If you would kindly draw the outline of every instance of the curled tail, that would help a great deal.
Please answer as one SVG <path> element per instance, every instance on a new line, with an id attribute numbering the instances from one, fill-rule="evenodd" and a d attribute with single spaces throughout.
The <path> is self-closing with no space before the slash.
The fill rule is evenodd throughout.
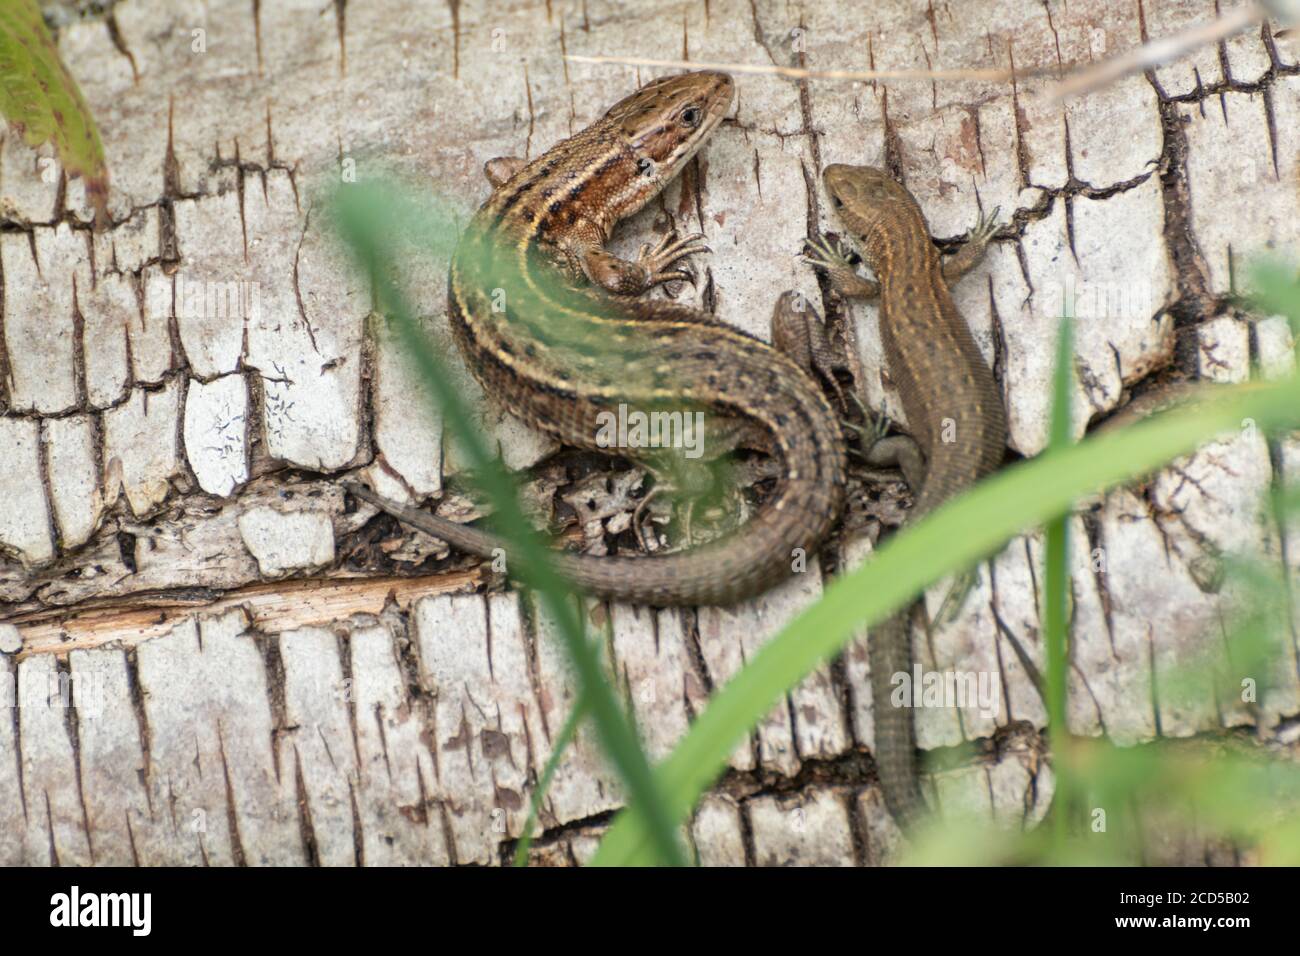
<path id="1" fill-rule="evenodd" d="M 596 596 L 655 606 L 729 604 L 760 592 L 790 574 L 794 548 L 813 550 L 838 515 L 838 484 L 787 481 L 776 497 L 741 529 L 707 545 L 679 553 L 634 557 L 595 557 L 556 551 L 550 556 L 555 569 L 578 589 Z M 518 567 L 512 546 L 502 537 L 389 500 L 353 481 L 343 485 L 353 495 L 373 504 L 409 526 L 440 539 L 458 549 L 485 559 L 505 553 L 508 567 Z"/>

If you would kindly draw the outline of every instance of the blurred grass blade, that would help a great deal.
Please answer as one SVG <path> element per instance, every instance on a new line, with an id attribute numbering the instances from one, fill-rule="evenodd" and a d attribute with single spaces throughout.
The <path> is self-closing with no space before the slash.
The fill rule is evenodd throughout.
<path id="1" fill-rule="evenodd" d="M 1260 753 L 1242 752 L 1222 743 L 1210 750 L 1190 751 L 1184 743 L 1165 740 L 1134 747 L 1119 747 L 1103 742 L 1083 742 L 1080 770 L 1088 776 L 1090 796 L 1098 807 L 1133 808 L 1134 814 L 1107 813 L 1108 837 L 1119 853 L 1133 853 L 1157 820 L 1162 829 L 1180 825 L 1199 833 L 1209 832 L 1235 840 L 1265 841 L 1259 848 L 1271 856 L 1270 863 L 1295 862 L 1300 851 L 1296 829 L 1287 825 L 1300 794 L 1300 768 Z"/>
<path id="2" fill-rule="evenodd" d="M 1216 839 L 1251 846 L 1263 865 L 1295 865 L 1300 859 L 1300 822 L 1293 810 L 1300 797 L 1300 768 L 1259 753 L 1225 752 L 1222 740 L 1198 749 L 1194 742 L 1162 740 L 1135 746 L 1118 747 L 1103 740 L 1075 740 L 1076 772 L 1087 781 L 1088 808 L 1105 813 L 1089 820 L 1098 826 L 1073 827 L 1062 841 L 1048 826 L 1016 833 L 983 817 L 954 814 L 919 830 L 901 862 L 907 865 L 1139 865 L 1148 861 L 1150 849 L 1193 840 L 1201 845 Z"/>
<path id="3" fill-rule="evenodd" d="M 529 812 L 513 859 L 514 867 L 526 867 L 528 863 L 528 853 L 532 843 L 532 833 L 543 801 L 562 757 L 575 738 L 580 722 L 588 716 L 589 710 L 586 694 L 580 694 L 559 732 L 552 742 L 552 750 L 530 800 Z"/>
<path id="4" fill-rule="evenodd" d="M 4 0 L 0 5 L 0 111 L 13 126 L 22 131 L 26 143 L 33 148 L 52 141 L 64 172 L 70 177 L 84 176 L 87 195 L 101 223 L 107 221 L 108 171 L 99 135 L 93 118 L 77 84 L 60 59 L 35 0 Z"/>
<path id="5" fill-rule="evenodd" d="M 1193 711 L 1213 699 L 1225 722 L 1230 724 L 1255 707 L 1272 688 L 1285 688 L 1288 655 L 1285 646 L 1289 632 L 1285 571 L 1275 564 L 1237 558 L 1222 559 L 1223 581 L 1218 590 L 1228 620 L 1181 646 L 1176 666 L 1160 668 L 1153 676 L 1157 681 L 1161 704 L 1177 712 L 1181 709 Z"/>
<path id="6" fill-rule="evenodd" d="M 731 750 L 784 693 L 842 647 L 857 629 L 878 622 L 944 575 L 960 570 L 998 550 L 1015 532 L 1039 526 L 1070 508 L 1072 501 L 1154 469 L 1219 434 L 1240 429 L 1245 419 L 1252 419 L 1262 428 L 1293 427 L 1300 423 L 1300 376 L 1274 382 L 1225 388 L 1210 397 L 1006 469 L 895 536 L 881 548 L 876 558 L 830 585 L 819 602 L 799 615 L 718 693 L 659 771 L 674 822 L 684 819 L 704 789 L 716 778 Z M 594 862 L 600 865 L 644 861 L 646 834 L 640 816 L 621 814 L 603 841 Z"/>
<path id="7" fill-rule="evenodd" d="M 1285 316 L 1289 323 L 1298 348 L 1300 348 L 1300 279 L 1294 266 L 1288 266 L 1276 261 L 1266 261 L 1256 265 L 1251 271 L 1255 291 L 1250 298 L 1251 308 L 1265 314 L 1275 314 Z"/>
<path id="8" fill-rule="evenodd" d="M 1300 517 L 1300 483 L 1294 486 L 1282 489 L 1275 496 L 1276 513 L 1286 517 Z"/>
<path id="9" fill-rule="evenodd" d="M 472 415 L 409 306 L 399 280 L 403 260 L 395 252 L 426 236 L 446 245 L 454 234 L 453 223 L 443 219 L 440 228 L 412 219 L 410 207 L 392 187 L 359 184 L 339 187 L 330 206 L 339 229 L 373 284 L 378 311 L 387 315 L 451 429 L 461 442 L 474 473 L 493 506 L 501 531 L 517 550 L 511 574 L 538 593 L 562 637 L 579 678 L 580 697 L 588 702 L 602 741 L 644 820 L 659 861 L 679 865 L 685 862 L 667 808 L 632 725 L 606 679 L 595 650 L 586 639 L 582 619 L 569 598 L 575 591 L 556 574 L 540 536 L 524 517 L 509 477 L 493 458 L 472 422 Z"/>
<path id="10" fill-rule="evenodd" d="M 1070 744 L 1067 722 L 1067 625 L 1070 579 L 1068 567 L 1069 525 L 1073 504 L 1072 500 L 1067 507 L 1046 523 L 1045 530 L 1044 606 L 1042 615 L 1046 661 L 1046 704 L 1053 765 L 1056 772 L 1055 810 L 1053 830 L 1058 846 L 1062 845 L 1076 807 L 1077 786 L 1068 752 Z M 1073 301 L 1065 301 L 1059 330 L 1050 417 L 1048 453 L 1059 453 L 1072 445 L 1073 351 Z"/>

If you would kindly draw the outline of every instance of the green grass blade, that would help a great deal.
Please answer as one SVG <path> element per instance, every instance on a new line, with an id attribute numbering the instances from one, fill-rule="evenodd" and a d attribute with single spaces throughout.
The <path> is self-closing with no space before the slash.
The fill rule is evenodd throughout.
<path id="1" fill-rule="evenodd" d="M 1300 347 L 1300 285 L 1294 266 L 1287 266 L 1280 262 L 1266 261 L 1258 264 L 1250 271 L 1256 291 L 1251 298 L 1252 309 L 1267 314 L 1279 314 L 1286 317 L 1297 340 L 1297 346 Z"/>
<path id="2" fill-rule="evenodd" d="M 513 861 L 514 867 L 526 867 L 528 863 L 528 853 L 532 843 L 532 833 L 543 801 L 562 757 L 575 738 L 579 724 L 588 714 L 589 709 L 585 695 L 580 694 L 553 743 L 551 754 L 546 763 L 533 793 L 522 835 L 517 845 Z"/>
<path id="3" fill-rule="evenodd" d="M 1043 625 L 1046 660 L 1046 706 L 1057 787 L 1053 830 L 1059 845 L 1063 844 L 1074 808 L 1077 789 L 1068 754 L 1069 738 L 1067 723 L 1067 625 L 1070 579 L 1068 567 L 1069 511 L 1063 510 L 1046 523 Z M 1072 445 L 1071 403 L 1073 396 L 1073 303 L 1067 302 L 1059 330 L 1051 411 L 1048 453 L 1058 453 Z"/>
<path id="4" fill-rule="evenodd" d="M 1215 838 L 1253 847 L 1263 865 L 1295 865 L 1300 858 L 1300 819 L 1295 816 L 1295 804 L 1300 797 L 1300 768 L 1275 759 L 1260 759 L 1260 754 L 1225 752 L 1222 743 L 1202 748 L 1193 742 L 1161 740 L 1137 746 L 1118 747 L 1102 740 L 1076 740 L 1073 749 L 1080 775 L 1087 778 L 1090 807 L 1106 810 L 1105 818 L 1088 818 L 1098 826 L 1074 827 L 1062 841 L 1047 826 L 1016 833 L 983 817 L 954 815 L 918 831 L 902 862 L 908 865 L 972 866 L 1037 864 L 1109 866 L 1142 864 L 1148 847 L 1195 834 L 1198 840 Z"/>
<path id="5" fill-rule="evenodd" d="M 1274 383 L 1224 389 L 1210 399 L 1175 409 L 1133 426 L 1098 436 L 1007 469 L 892 538 L 874 560 L 830 585 L 819 602 L 802 613 L 756 655 L 749 665 L 719 692 L 659 771 L 673 821 L 683 820 L 705 788 L 717 777 L 730 751 L 787 690 L 848 642 L 855 630 L 883 619 L 943 575 L 960 570 L 996 551 L 1016 532 L 1041 525 L 1069 508 L 1073 500 L 1154 469 L 1219 434 L 1240 429 L 1247 418 L 1264 427 L 1293 427 L 1300 422 L 1300 378 L 1294 376 Z M 646 831 L 639 815 L 621 814 L 600 846 L 595 864 L 644 862 Z"/>

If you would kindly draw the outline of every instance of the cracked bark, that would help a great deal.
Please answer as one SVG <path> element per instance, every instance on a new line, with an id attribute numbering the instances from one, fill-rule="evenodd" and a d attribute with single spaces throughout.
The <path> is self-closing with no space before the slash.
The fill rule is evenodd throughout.
<path id="1" fill-rule="evenodd" d="M 1177 11 L 1118 2 L 946 7 L 896 0 L 853 15 L 831 5 L 735 0 L 690 6 L 522 2 L 501 22 L 485 3 L 327 5 L 332 16 L 243 0 L 221 0 L 177 13 L 161 0 L 123 0 L 86 19 L 54 13 L 63 54 L 101 119 L 114 182 L 111 231 L 94 235 L 81 184 L 35 177 L 36 157 L 9 135 L 0 147 L 0 447 L 13 448 L 0 475 L 0 621 L 17 627 L 22 649 L 0 669 L 16 687 L 53 673 L 92 695 L 54 712 L 23 699 L 0 724 L 0 863 L 506 863 L 520 836 L 528 800 L 576 691 L 543 621 L 489 573 L 344 500 L 335 478 L 359 471 L 389 495 L 473 511 L 437 419 L 425 413 L 388 342 L 365 330 L 372 296 L 331 251 L 314 198 L 349 167 L 379 160 L 439 189 L 465 215 L 487 194 L 478 169 L 491 155 L 538 155 L 651 74 L 564 63 L 562 53 L 674 50 L 698 59 L 820 67 L 1052 66 L 1107 55 L 1174 30 Z M 830 162 L 884 163 L 916 192 L 946 253 L 981 210 L 1001 205 L 1004 225 L 988 263 L 955 292 L 1008 397 L 1015 452 L 1041 450 L 1057 285 L 1149 284 L 1150 311 L 1080 323 L 1080 422 L 1179 375 L 1238 380 L 1286 366 L 1289 343 L 1276 325 L 1248 325 L 1232 303 L 1244 259 L 1263 242 L 1296 250 L 1300 50 L 1265 27 L 1065 107 L 1044 106 L 1036 84 L 835 84 L 740 76 L 738 107 L 685 177 L 615 237 L 624 254 L 673 226 L 702 229 L 716 251 L 681 297 L 761 335 L 775 295 L 791 285 L 815 294 L 869 403 L 901 419 L 881 369 L 874 310 L 838 302 L 818 278 L 790 264 L 804 236 L 836 226 L 821 201 L 819 171 Z M 1288 437 L 1210 448 L 1130 490 L 1083 504 L 1076 524 L 1071 729 L 1134 743 L 1162 735 L 1217 741 L 1242 726 L 1278 750 L 1300 711 L 1294 636 L 1273 692 L 1255 711 L 1163 699 L 1162 676 L 1224 612 L 1228 597 L 1201 588 L 1198 562 L 1220 550 L 1254 549 L 1296 575 L 1285 529 L 1255 505 L 1261 492 L 1296 478 L 1300 442 Z M 899 843 L 876 789 L 868 677 L 860 641 L 794 692 L 745 742 L 687 830 L 702 861 L 722 864 L 887 862 Z M 916 646 L 923 668 L 999 674 L 1006 704 L 996 721 L 967 710 L 918 713 L 918 739 L 937 761 L 930 796 L 1019 825 L 1036 821 L 1051 798 L 1041 704 L 1030 672 L 1041 665 L 1037 593 L 1042 542 L 1030 534 L 994 558 L 960 618 Z M 736 610 L 592 609 L 610 628 L 611 666 L 653 749 L 661 756 L 741 662 L 840 570 L 868 557 L 876 535 L 901 516 L 899 484 L 860 479 L 854 509 L 805 575 Z M 583 862 L 622 801 L 618 784 L 588 732 L 562 761 L 533 854 L 537 862 Z M 559 452 L 490 408 L 483 414 L 509 467 L 529 470 L 541 505 L 606 465 Z M 259 283 L 263 313 L 205 325 L 186 313 L 176 281 Z M 440 269 L 421 267 L 413 295 L 435 331 L 444 306 Z M 255 538 L 239 518 L 269 510 L 278 532 Z M 50 301 L 67 337 L 32 319 Z M 236 379 L 234 407 L 208 387 Z M 208 30 L 208 52 L 191 52 L 192 28 Z M 151 313 L 156 289 L 168 292 L 165 315 Z M 91 524 L 90 540 L 74 545 L 69 529 Z"/>

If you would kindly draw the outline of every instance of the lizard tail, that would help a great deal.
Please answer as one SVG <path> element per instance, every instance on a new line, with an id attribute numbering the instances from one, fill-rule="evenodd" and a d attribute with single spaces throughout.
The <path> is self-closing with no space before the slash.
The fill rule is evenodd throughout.
<path id="1" fill-rule="evenodd" d="M 551 564 L 566 580 L 587 594 L 650 606 L 726 605 L 760 592 L 792 573 L 790 551 L 774 549 L 769 544 L 774 537 L 785 538 L 790 532 L 780 524 L 781 516 L 795 511 L 787 497 L 809 507 L 810 518 L 798 532 L 800 540 L 791 544 L 811 554 L 838 515 L 840 484 L 832 480 L 826 488 L 808 487 L 809 482 L 791 483 L 741 529 L 711 544 L 683 552 L 659 556 L 597 557 L 550 551 Z M 514 547 L 501 536 L 389 500 L 356 482 L 343 482 L 343 488 L 408 525 L 482 559 L 505 555 L 508 569 L 520 567 Z M 822 495 L 827 499 L 824 507 L 817 501 Z"/>
<path id="2" fill-rule="evenodd" d="M 910 674 L 912 665 L 909 606 L 872 629 L 868 636 L 868 652 L 875 726 L 876 766 L 887 808 L 901 829 L 907 831 L 928 810 L 918 783 L 915 733 L 910 699 L 899 706 L 892 699 L 894 688 L 891 677 L 898 673 Z"/>

